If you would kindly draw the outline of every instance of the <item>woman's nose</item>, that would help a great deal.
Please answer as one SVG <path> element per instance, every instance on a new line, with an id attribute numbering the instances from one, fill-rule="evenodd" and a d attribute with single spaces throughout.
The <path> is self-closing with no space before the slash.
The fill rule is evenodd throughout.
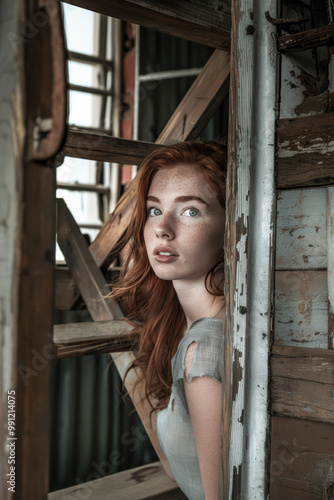
<path id="1" fill-rule="evenodd" d="M 169 218 L 165 217 L 167 218 L 162 218 L 159 223 L 156 227 L 155 229 L 155 233 L 158 238 L 165 238 L 169 240 L 174 239 L 175 235 L 172 222 Z"/>

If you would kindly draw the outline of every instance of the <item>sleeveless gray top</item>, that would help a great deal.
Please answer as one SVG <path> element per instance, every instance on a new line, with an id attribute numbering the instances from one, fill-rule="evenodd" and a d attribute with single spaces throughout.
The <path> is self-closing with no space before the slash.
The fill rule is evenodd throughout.
<path id="1" fill-rule="evenodd" d="M 157 433 L 161 447 L 165 454 L 176 481 L 189 500 L 205 500 L 194 434 L 189 414 L 184 388 L 185 359 L 188 347 L 194 342 L 198 343 L 195 351 L 191 368 L 189 374 L 189 382 L 195 377 L 207 376 L 221 382 L 222 374 L 223 320 L 212 318 L 202 318 L 193 322 L 181 340 L 176 353 L 172 360 L 172 371 L 173 381 L 171 397 L 167 408 L 159 412 L 157 418 Z"/>

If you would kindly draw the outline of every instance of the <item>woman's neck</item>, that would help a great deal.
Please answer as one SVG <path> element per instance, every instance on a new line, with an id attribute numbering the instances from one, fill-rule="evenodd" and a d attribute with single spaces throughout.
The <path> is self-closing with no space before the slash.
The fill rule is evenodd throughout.
<path id="1" fill-rule="evenodd" d="M 203 282 L 180 281 L 178 280 L 173 282 L 173 285 L 186 318 L 187 324 L 187 330 L 193 322 L 199 318 L 208 317 L 223 319 L 224 307 L 225 302 L 223 296 L 214 296 L 207 291 Z"/>

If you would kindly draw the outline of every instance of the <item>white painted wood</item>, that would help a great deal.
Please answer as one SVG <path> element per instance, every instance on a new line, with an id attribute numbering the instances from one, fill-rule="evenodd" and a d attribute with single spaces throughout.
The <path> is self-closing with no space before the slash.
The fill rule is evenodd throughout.
<path id="1" fill-rule="evenodd" d="M 327 260 L 327 278 L 328 300 L 328 313 L 329 317 L 328 326 L 328 335 L 330 347 L 334 347 L 334 186 L 326 187 L 327 199 L 327 253 L 328 251 Z"/>
<path id="2" fill-rule="evenodd" d="M 326 188 L 304 189 L 297 189 L 280 191 L 277 200 L 277 215 L 276 270 L 291 269 L 289 270 L 303 269 L 307 270 L 316 269 L 326 269 L 327 265 L 326 208 Z"/>
<path id="3" fill-rule="evenodd" d="M 0 84 L 0 140 L 1 162 L 0 189 L 0 340 L 1 344 L 0 359 L 0 395 L 2 407 L 0 411 L 0 440 L 1 444 L 0 459 L 0 499 L 5 500 L 12 498 L 13 494 L 8 489 L 7 479 L 9 471 L 7 457 L 8 451 L 7 430 L 8 400 L 7 391 L 16 389 L 16 354 L 18 334 L 17 327 L 18 305 L 18 279 L 19 275 L 22 207 L 22 163 L 24 132 L 22 112 L 23 108 L 21 80 L 22 62 L 22 53 L 24 45 L 20 40 L 21 0 L 13 0 L 9 2 L 2 2 L 0 9 L 0 65 L 1 69 Z"/>
<path id="4" fill-rule="evenodd" d="M 275 287 L 275 345 L 281 345 L 328 349 L 328 321 L 327 298 L 327 271 L 288 271 L 277 271 L 275 275 L 276 280 Z"/>

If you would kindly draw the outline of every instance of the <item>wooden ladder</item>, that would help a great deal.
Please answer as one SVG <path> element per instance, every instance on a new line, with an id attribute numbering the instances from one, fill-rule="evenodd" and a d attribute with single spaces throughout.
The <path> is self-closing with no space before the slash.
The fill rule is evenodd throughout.
<path id="1" fill-rule="evenodd" d="M 132 351 L 134 344 L 130 326 L 126 321 L 119 305 L 107 295 L 110 291 L 103 272 L 108 266 L 115 247 L 130 221 L 135 198 L 135 178 L 118 203 L 114 211 L 107 219 L 96 238 L 89 247 L 63 199 L 57 199 L 57 240 L 66 260 L 68 268 L 56 268 L 55 308 L 69 310 L 81 295 L 94 322 L 74 324 L 54 325 L 53 342 L 58 357 L 109 352 L 122 379 L 128 367 L 136 357 Z M 212 55 L 168 122 L 155 144 L 118 138 L 91 130 L 69 129 L 61 153 L 67 156 L 85 159 L 139 165 L 148 153 L 166 143 L 172 143 L 196 138 L 228 92 L 230 53 L 217 48 Z M 105 498 L 112 489 L 114 499 L 127 497 L 135 499 L 153 498 L 185 498 L 175 483 L 168 478 L 159 463 L 153 464 L 99 479 L 99 486 L 87 482 L 85 488 L 93 490 L 95 499 Z M 144 381 L 133 391 L 137 376 L 133 369 L 126 378 L 126 387 L 159 459 L 164 460 L 156 434 L 150 427 L 150 406 L 143 396 L 145 392 Z M 103 2 L 78 1 L 70 3 L 105 14 L 132 20 L 137 23 L 143 20 L 141 13 L 148 11 L 141 6 L 142 2 L 111 2 L 106 9 Z M 154 27 L 168 32 L 171 17 L 177 14 L 170 11 L 167 24 L 166 15 L 155 11 L 155 3 L 151 2 L 150 8 L 154 19 Z M 82 485 L 48 494 L 50 500 L 75 497 Z M 221 29 L 214 37 L 210 37 L 210 45 L 228 47 L 225 30 Z M 211 28 L 200 26 L 200 10 L 196 10 L 191 21 L 197 23 L 200 30 L 206 33 L 202 43 L 208 41 Z M 172 34 L 184 36 L 184 29 L 190 22 L 184 19 L 177 27 L 173 26 Z M 195 41 L 198 35 L 189 30 L 187 38 Z M 141 477 L 146 480 L 139 487 L 135 477 Z"/>

